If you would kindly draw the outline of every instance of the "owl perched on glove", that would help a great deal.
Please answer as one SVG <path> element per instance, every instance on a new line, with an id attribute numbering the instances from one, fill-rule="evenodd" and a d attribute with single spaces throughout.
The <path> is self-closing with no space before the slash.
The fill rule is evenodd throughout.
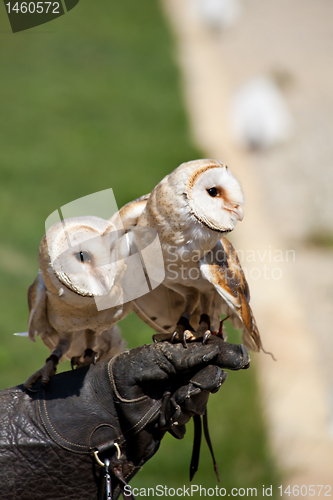
<path id="1" fill-rule="evenodd" d="M 250 299 L 249 288 L 235 250 L 225 235 L 234 229 L 237 222 L 243 218 L 242 206 L 244 202 L 243 194 L 240 186 L 228 167 L 214 160 L 198 160 L 182 164 L 158 184 L 149 195 L 144 196 L 124 206 L 112 220 L 117 226 L 117 216 L 121 219 L 123 226 L 150 227 L 157 231 L 162 249 L 165 268 L 165 277 L 163 283 L 153 291 L 133 301 L 133 308 L 140 318 L 159 333 L 154 336 L 155 340 L 182 340 L 185 345 L 188 340 L 200 338 L 207 339 L 211 333 L 221 331 L 220 316 L 224 314 L 229 316 L 234 326 L 242 329 L 244 343 L 250 350 L 259 351 L 262 347 L 259 332 L 249 303 Z"/>
<path id="2" fill-rule="evenodd" d="M 124 304 L 122 293 L 121 281 L 126 265 L 120 254 L 120 247 L 117 232 L 112 223 L 98 217 L 87 216 L 66 219 L 52 226 L 41 241 L 39 252 L 39 263 L 40 269 L 34 282 L 28 290 L 29 316 L 28 335 L 33 342 L 36 332 L 52 353 L 46 364 L 26 381 L 25 385 L 28 389 L 40 376 L 45 384 L 54 373 L 56 365 L 63 356 L 71 359 L 72 366 L 83 366 L 94 362 L 98 359 L 107 358 L 122 351 L 126 344 L 121 338 L 119 329 L 114 325 L 130 311 L 130 303 Z"/>
<path id="3" fill-rule="evenodd" d="M 223 335 L 221 314 L 228 316 L 235 327 L 242 329 L 244 343 L 250 350 L 261 351 L 262 343 L 250 305 L 249 288 L 235 250 L 225 235 L 233 230 L 238 220 L 242 220 L 244 199 L 240 185 L 227 166 L 214 160 L 198 160 L 182 164 L 158 184 L 152 192 L 126 205 L 108 221 L 93 216 L 68 219 L 51 227 L 41 242 L 39 259 L 40 271 L 29 292 L 29 336 L 32 341 L 37 331 L 52 353 L 45 366 L 30 377 L 25 384 L 29 388 L 40 376 L 45 383 L 54 372 L 56 364 L 64 356 L 69 357 L 75 366 L 81 366 L 116 353 L 125 347 L 114 325 L 132 309 L 156 331 L 155 340 L 181 340 L 186 346 L 186 341 L 201 338 L 205 341 L 214 332 Z M 132 258 L 132 269 L 125 280 L 127 257 Z M 127 299 L 122 285 L 127 282 Z M 154 241 L 154 234 L 158 234 L 159 246 Z M 140 251 L 150 247 L 149 254 Z M 131 291 L 134 295 L 129 303 Z"/>

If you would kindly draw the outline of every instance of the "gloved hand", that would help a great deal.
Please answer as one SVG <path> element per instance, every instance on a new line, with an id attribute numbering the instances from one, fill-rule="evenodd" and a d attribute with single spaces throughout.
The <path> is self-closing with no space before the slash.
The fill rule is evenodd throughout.
<path id="1" fill-rule="evenodd" d="M 0 415 L 3 422 L 0 431 L 0 498 L 4 500 L 49 500 L 53 499 L 80 500 L 96 498 L 98 488 L 100 500 L 106 497 L 112 487 L 113 499 L 117 498 L 128 482 L 144 463 L 153 456 L 166 432 L 181 439 L 185 432 L 185 425 L 193 415 L 196 420 L 196 436 L 199 431 L 198 419 L 205 414 L 209 393 L 217 391 L 227 377 L 222 368 L 236 370 L 249 367 L 249 358 L 244 346 L 229 344 L 213 336 L 204 346 L 201 342 L 191 342 L 185 350 L 181 344 L 171 344 L 164 342 L 138 347 L 106 361 L 54 376 L 45 388 L 40 383 L 38 392 L 31 394 L 21 386 L 1 392 L 0 400 Z M 198 450 L 196 445 L 190 473 L 195 473 Z M 98 476 L 105 479 L 98 485 Z"/>
<path id="2" fill-rule="evenodd" d="M 236 370 L 249 367 L 249 359 L 245 346 L 229 344 L 216 337 L 212 337 L 205 346 L 200 342 L 191 342 L 185 350 L 181 344 L 175 345 L 165 342 L 133 349 L 111 360 L 109 370 L 117 400 L 116 404 L 123 423 L 122 429 L 127 439 L 125 459 L 123 463 L 123 479 L 129 478 L 131 464 L 144 464 L 157 450 L 166 430 L 179 439 L 183 438 L 185 433 L 185 424 L 193 417 L 205 414 L 209 393 L 216 393 L 227 377 L 226 373 L 222 368 Z M 196 456 L 191 466 L 191 479 L 196 469 Z M 199 423 L 197 418 L 195 422 L 197 434 Z M 195 446 L 200 447 L 200 442 Z"/>

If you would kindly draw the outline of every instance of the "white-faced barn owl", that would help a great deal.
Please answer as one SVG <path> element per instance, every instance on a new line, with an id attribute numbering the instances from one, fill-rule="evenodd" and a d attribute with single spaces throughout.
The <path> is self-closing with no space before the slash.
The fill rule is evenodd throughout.
<path id="1" fill-rule="evenodd" d="M 282 93 L 278 86 L 273 79 L 266 76 L 251 79 L 247 82 L 235 93 L 230 107 L 231 123 L 231 131 L 235 140 L 241 147 L 260 150 L 276 146 L 285 142 L 291 138 L 294 126 L 292 117 Z"/>
<path id="2" fill-rule="evenodd" d="M 148 294 L 133 301 L 133 311 L 159 334 L 154 336 L 157 340 L 180 339 L 185 343 L 190 339 L 209 336 L 211 331 L 221 331 L 220 319 L 221 313 L 229 316 L 234 326 L 242 329 L 244 343 L 250 350 L 258 351 L 262 348 L 260 336 L 249 303 L 249 289 L 235 250 L 224 235 L 233 230 L 237 220 L 242 220 L 243 214 L 241 206 L 244 202 L 240 186 L 227 167 L 214 160 L 199 160 L 182 164 L 156 186 L 152 193 L 124 206 L 120 211 L 119 215 L 125 228 L 129 226 L 145 226 L 152 227 L 158 232 L 162 248 L 166 275 L 163 284 Z"/>
<path id="3" fill-rule="evenodd" d="M 119 253 L 119 242 L 115 226 L 108 221 L 95 216 L 85 216 L 66 219 L 53 225 L 42 239 L 39 251 L 39 262 L 40 270 L 33 284 L 28 290 L 29 316 L 28 332 L 30 340 L 34 341 L 35 333 L 39 335 L 52 353 L 46 364 L 26 381 L 25 387 L 29 388 L 40 376 L 45 384 L 54 373 L 58 362 L 63 356 L 71 359 L 72 366 L 81 366 L 95 362 L 97 358 L 101 359 L 121 352 L 125 346 L 118 329 L 113 326 L 130 311 L 130 303 L 123 304 L 121 282 L 126 266 Z"/>

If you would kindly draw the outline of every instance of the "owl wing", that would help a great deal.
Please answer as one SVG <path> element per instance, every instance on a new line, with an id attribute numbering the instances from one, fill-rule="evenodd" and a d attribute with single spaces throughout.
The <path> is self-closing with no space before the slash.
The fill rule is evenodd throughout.
<path id="1" fill-rule="evenodd" d="M 200 270 L 204 278 L 213 284 L 220 297 L 222 297 L 224 303 L 221 306 L 221 312 L 230 316 L 233 326 L 242 329 L 243 342 L 246 347 L 254 351 L 261 351 L 262 345 L 259 332 L 249 303 L 250 299 L 249 287 L 235 250 L 231 243 L 224 236 L 212 250 L 201 259 L 200 264 Z"/>
<path id="2" fill-rule="evenodd" d="M 28 329 L 29 339 L 34 342 L 36 333 L 41 336 L 42 340 L 49 349 L 53 350 L 58 340 L 58 335 L 49 322 L 47 316 L 47 298 L 46 287 L 40 270 L 39 271 L 33 284 L 28 288 L 28 298 L 29 316 Z"/>
<path id="3" fill-rule="evenodd" d="M 183 296 L 161 284 L 149 293 L 133 301 L 133 310 L 149 327 L 159 333 L 173 333 L 176 327 L 178 321 L 185 308 L 185 301 Z M 200 312 L 199 306 L 191 316 L 191 326 L 196 330 L 199 324 Z"/>

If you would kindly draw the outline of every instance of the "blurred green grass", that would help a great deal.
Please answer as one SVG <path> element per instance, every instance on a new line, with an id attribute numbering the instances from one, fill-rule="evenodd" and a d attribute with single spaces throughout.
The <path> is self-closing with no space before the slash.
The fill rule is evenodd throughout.
<path id="1" fill-rule="evenodd" d="M 151 190 L 159 180 L 182 162 L 203 156 L 189 139 L 189 126 L 182 101 L 179 73 L 174 62 L 174 47 L 171 35 L 156 1 L 112 0 L 93 3 L 81 1 L 75 9 L 49 24 L 12 35 L 4 10 L 0 19 L 1 114 L 0 127 L 0 389 L 21 383 L 44 362 L 49 350 L 39 341 L 34 345 L 25 338 L 14 337 L 13 333 L 27 330 L 27 315 L 26 291 L 38 271 L 37 255 L 46 217 L 61 206 L 83 196 L 112 187 L 119 206 Z M 212 438 L 224 487 L 259 487 L 259 497 L 263 485 L 277 484 L 279 476 L 268 446 L 266 429 L 256 379 L 256 370 L 252 369 L 238 373 L 231 373 L 222 389 L 209 403 L 209 416 Z M 131 485 L 149 487 L 160 483 L 173 488 L 187 483 L 192 443 L 190 423 L 188 434 L 181 443 L 167 435 L 158 453 L 132 481 Z M 134 316 L 130 316 L 120 325 L 130 348 L 151 341 L 151 331 Z M 216 484 L 209 454 L 203 443 L 200 468 L 194 483 L 213 488 Z M 69 363 L 64 363 L 60 370 L 69 369 Z"/>

